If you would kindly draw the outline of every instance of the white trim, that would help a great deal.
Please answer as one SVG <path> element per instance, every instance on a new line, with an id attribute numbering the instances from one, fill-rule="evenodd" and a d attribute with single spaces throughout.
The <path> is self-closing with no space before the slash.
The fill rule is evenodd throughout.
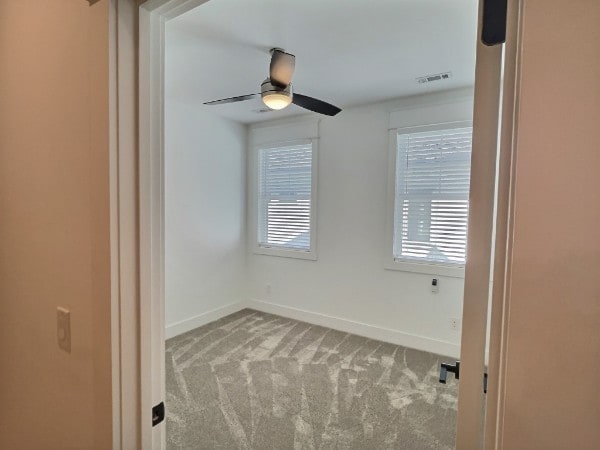
<path id="1" fill-rule="evenodd" d="M 272 256 L 316 261 L 318 257 L 317 241 L 318 229 L 318 190 L 319 156 L 319 137 L 309 137 L 299 138 L 294 135 L 294 139 L 280 140 L 264 140 L 259 144 L 252 144 L 249 149 L 249 159 L 247 179 L 249 205 L 248 216 L 248 243 L 250 252 L 256 255 Z M 310 142 L 312 146 L 312 161 L 310 231 L 310 251 L 261 246 L 258 242 L 258 154 L 259 150 Z M 265 127 L 264 129 L 278 130 L 278 127 Z M 295 124 L 289 124 L 293 128 Z M 250 142 L 254 142 L 251 136 Z M 310 124 L 315 121 L 306 122 Z"/>
<path id="2" fill-rule="evenodd" d="M 255 255 L 269 256 L 289 258 L 316 261 L 318 258 L 317 254 L 316 249 L 310 251 L 289 249 L 285 248 L 269 247 L 257 245 L 256 241 L 252 249 L 252 253 Z M 313 232 L 311 227 L 311 242 Z"/>
<path id="3" fill-rule="evenodd" d="M 465 100 L 473 101 L 474 84 L 470 84 L 462 87 L 453 88 L 440 91 L 416 93 L 408 96 L 397 97 L 393 99 L 387 100 L 384 102 L 397 103 L 389 110 L 392 112 L 424 106 L 441 105 Z"/>
<path id="4" fill-rule="evenodd" d="M 310 118 L 290 118 L 285 118 L 274 121 L 264 122 L 253 124 L 248 127 L 250 145 L 253 147 L 261 146 L 261 147 L 288 141 L 304 141 L 319 138 L 319 129 L 320 119 Z"/>
<path id="5" fill-rule="evenodd" d="M 145 375 L 140 379 L 141 401 L 141 447 L 151 449 L 164 448 L 165 436 L 164 425 L 151 427 L 151 408 L 164 399 L 164 355 L 164 346 L 159 343 L 164 341 L 164 282 L 163 209 L 163 116 L 164 19 L 156 12 L 146 9 L 149 5 L 145 4 L 140 8 L 139 93 L 139 215 L 140 291 L 140 372 Z"/>
<path id="6" fill-rule="evenodd" d="M 248 308 L 267 313 L 279 315 L 284 317 L 334 329 L 340 331 L 349 333 L 385 342 L 454 358 L 458 358 L 460 351 L 460 345 L 451 342 L 439 340 L 360 322 L 333 316 L 312 312 L 275 303 L 251 299 L 247 303 Z"/>
<path id="7" fill-rule="evenodd" d="M 139 239 L 137 243 L 139 255 L 139 346 L 140 350 L 139 369 L 139 378 L 141 410 L 138 425 L 141 429 L 141 444 L 125 448 L 161 449 L 166 447 L 165 423 L 151 427 L 151 410 L 153 405 L 165 400 L 164 335 L 165 331 L 164 302 L 164 121 L 164 35 L 166 22 L 204 3 L 209 0 L 149 0 L 139 5 L 139 107 L 139 154 L 138 169 L 127 174 L 132 181 L 139 175 Z"/>
<path id="8" fill-rule="evenodd" d="M 259 150 L 264 150 L 275 149 L 283 147 L 299 145 L 311 143 L 313 146 L 318 139 L 318 136 L 311 137 L 303 137 L 291 139 L 283 139 L 275 140 L 271 139 L 267 141 L 257 144 L 252 144 L 252 150 L 256 152 Z"/>
<path id="9" fill-rule="evenodd" d="M 109 173 L 111 277 L 111 319 L 113 406 L 113 449 L 139 448 L 140 444 L 139 347 L 138 275 L 137 180 L 137 116 L 136 105 L 137 97 L 136 36 L 131 31 L 137 28 L 137 4 L 130 0 L 111 0 L 108 5 L 109 53 Z"/>
<path id="10" fill-rule="evenodd" d="M 436 263 L 426 263 L 405 261 L 386 256 L 384 263 L 384 268 L 388 270 L 392 270 L 425 274 L 436 275 L 454 278 L 464 278 L 464 266 L 462 265 L 453 266 Z"/>
<path id="11" fill-rule="evenodd" d="M 244 309 L 246 306 L 244 302 L 238 301 L 206 312 L 184 320 L 170 324 L 165 327 L 165 332 L 166 340 L 182 334 L 209 323 Z"/>
<path id="12" fill-rule="evenodd" d="M 389 114 L 389 118 L 388 129 L 397 129 L 417 127 L 429 123 L 444 123 L 458 121 L 472 121 L 472 117 L 473 103 L 474 99 L 472 90 L 468 91 L 461 90 L 457 92 L 450 91 L 441 93 L 431 94 L 427 96 L 417 97 L 413 99 L 413 103 L 400 105 L 400 106 L 392 109 Z"/>
<path id="13" fill-rule="evenodd" d="M 395 197 L 396 178 L 397 138 L 398 134 L 403 133 L 434 131 L 458 128 L 471 127 L 473 123 L 470 119 L 429 124 L 393 128 L 389 129 L 389 142 L 386 210 L 384 264 L 385 269 L 459 278 L 464 278 L 465 269 L 464 265 L 452 265 L 425 261 L 421 262 L 417 261 L 401 260 L 394 257 L 393 252 L 394 245 L 393 241 L 394 237 Z"/>
<path id="14" fill-rule="evenodd" d="M 457 121 L 438 122 L 434 123 L 411 126 L 399 127 L 393 128 L 390 130 L 396 131 L 396 134 L 404 134 L 424 132 L 447 130 L 458 128 L 465 128 L 473 126 L 473 120 L 455 120 Z"/>

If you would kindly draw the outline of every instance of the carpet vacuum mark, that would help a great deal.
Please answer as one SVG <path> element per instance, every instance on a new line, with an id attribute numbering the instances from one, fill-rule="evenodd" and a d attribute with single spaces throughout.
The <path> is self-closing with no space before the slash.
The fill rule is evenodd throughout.
<path id="1" fill-rule="evenodd" d="M 439 362 L 448 358 L 247 309 L 166 341 L 167 445 L 168 449 L 251 449 L 255 450 L 316 449 L 453 449 L 457 403 L 457 385 L 454 380 L 443 386 L 437 382 Z"/>

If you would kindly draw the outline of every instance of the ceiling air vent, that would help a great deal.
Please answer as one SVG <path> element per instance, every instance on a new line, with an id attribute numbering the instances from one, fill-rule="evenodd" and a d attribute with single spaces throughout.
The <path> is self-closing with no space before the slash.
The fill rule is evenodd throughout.
<path id="1" fill-rule="evenodd" d="M 433 74 L 420 77 L 416 78 L 417 83 L 420 84 L 424 84 L 428 83 L 441 81 L 446 80 L 451 78 L 451 72 L 444 72 L 446 73 Z"/>

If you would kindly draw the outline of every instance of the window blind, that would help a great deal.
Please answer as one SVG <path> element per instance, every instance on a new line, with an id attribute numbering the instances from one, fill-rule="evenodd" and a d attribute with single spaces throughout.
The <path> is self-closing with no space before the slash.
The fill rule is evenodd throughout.
<path id="1" fill-rule="evenodd" d="M 307 142 L 302 144 L 260 149 L 258 154 L 259 172 L 258 221 L 258 246 L 310 251 L 311 198 L 312 174 L 312 142 Z"/>
<path id="2" fill-rule="evenodd" d="M 472 127 L 410 133 L 398 133 L 397 138 L 397 146 L 393 253 L 396 260 L 462 265 L 465 261 L 469 199 L 470 167 L 472 135 Z"/>

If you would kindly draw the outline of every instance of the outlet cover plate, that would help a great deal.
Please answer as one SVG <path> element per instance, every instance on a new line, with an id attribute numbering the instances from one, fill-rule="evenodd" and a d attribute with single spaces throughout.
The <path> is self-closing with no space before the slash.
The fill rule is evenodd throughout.
<path id="1" fill-rule="evenodd" d="M 450 321 L 450 328 L 457 331 L 460 330 L 461 324 L 461 320 L 458 318 L 451 318 Z"/>

